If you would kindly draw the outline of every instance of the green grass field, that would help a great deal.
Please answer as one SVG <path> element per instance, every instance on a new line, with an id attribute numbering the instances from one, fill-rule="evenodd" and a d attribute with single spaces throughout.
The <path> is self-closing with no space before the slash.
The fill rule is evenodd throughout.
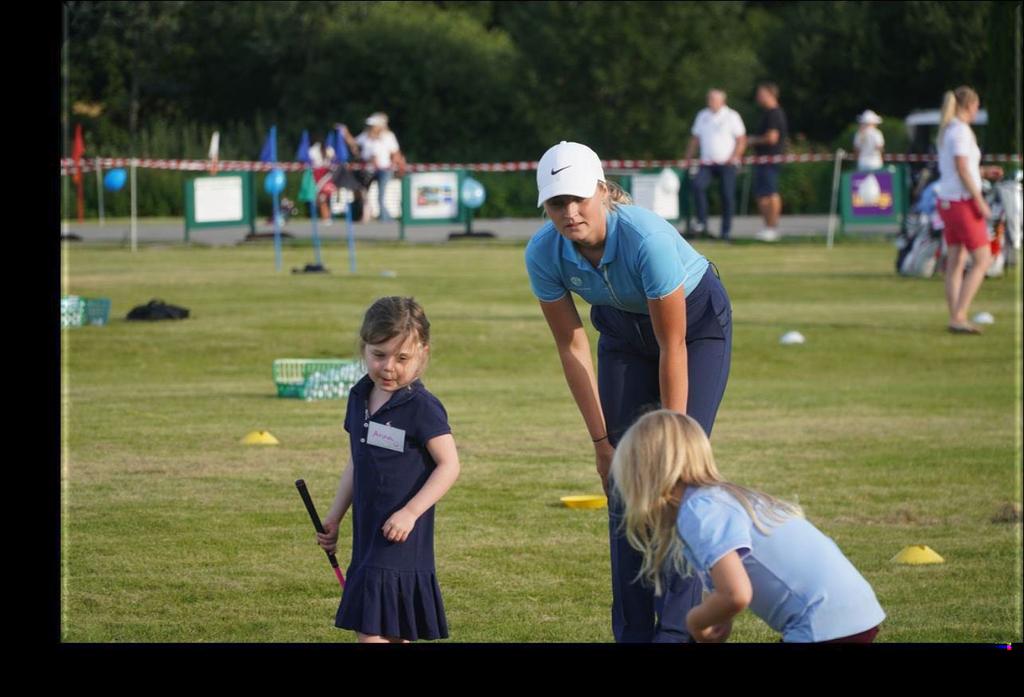
<path id="1" fill-rule="evenodd" d="M 309 246 L 285 247 L 283 273 L 275 273 L 270 245 L 221 248 L 150 246 L 133 255 L 119 246 L 64 245 L 64 292 L 113 300 L 111 323 L 62 332 L 62 639 L 71 642 L 350 642 L 353 634 L 332 627 L 340 592 L 292 483 L 304 477 L 322 514 L 328 508 L 348 451 L 343 402 L 278 399 L 270 373 L 273 359 L 353 356 L 361 313 L 379 295 L 416 295 L 433 324 L 432 361 L 423 381 L 446 405 L 462 459 L 462 476 L 438 506 L 436 548 L 438 572 L 454 642 L 611 642 L 607 512 L 561 508 L 561 495 L 601 492 L 586 431 L 563 379 L 550 335 L 527 283 L 520 244 L 459 242 L 446 245 L 359 244 L 359 274 L 349 276 L 343 249 L 336 244 L 324 252 L 331 275 L 291 275 L 287 270 L 313 260 Z M 872 585 L 888 615 L 879 642 L 1021 642 L 1021 523 L 992 522 L 1002 505 L 1021 502 L 1021 318 L 1019 266 L 1007 278 L 986 280 L 974 305 L 998 320 L 980 337 L 947 335 L 942 279 L 905 279 L 893 272 L 894 248 L 883 241 L 848 241 L 829 251 L 821 243 L 696 245 L 717 264 L 733 302 L 735 335 L 731 379 L 713 432 L 716 457 L 725 477 L 801 503 L 811 521 L 834 539 Z M 130 308 L 154 297 L 189 308 L 193 316 L 182 322 L 134 323 L 123 319 Z M 899 566 L 889 560 L 909 544 L 928 544 L 946 559 L 941 566 Z M 737 619 L 731 642 L 777 641 L 777 636 L 749 612 Z M 282 441 L 275 447 L 239 445 L 244 434 L 264 428 Z M 794 328 L 808 337 L 803 346 L 780 346 L 779 335 Z M 345 520 L 339 558 L 346 565 L 352 530 Z"/>

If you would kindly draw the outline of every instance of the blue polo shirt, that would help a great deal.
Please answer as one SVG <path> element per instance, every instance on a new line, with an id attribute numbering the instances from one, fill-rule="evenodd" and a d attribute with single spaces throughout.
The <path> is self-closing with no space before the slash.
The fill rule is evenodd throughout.
<path id="1" fill-rule="evenodd" d="M 750 610 L 781 635 L 786 642 L 819 642 L 854 635 L 877 626 L 886 617 L 871 587 L 833 541 L 804 518 L 790 517 L 781 525 L 765 519 L 771 533 L 766 535 L 756 528 L 746 510 L 728 491 L 716 486 L 688 486 L 677 516 L 677 530 L 684 542 L 683 555 L 708 590 L 714 590 L 709 570 L 729 552 L 737 551 L 750 580 L 753 592 Z"/>
<path id="2" fill-rule="evenodd" d="M 552 302 L 572 291 L 593 305 L 606 305 L 637 314 L 649 314 L 647 300 L 664 298 L 682 285 L 687 295 L 698 285 L 709 264 L 706 258 L 692 248 L 672 225 L 652 211 L 633 205 L 620 205 L 606 216 L 607 230 L 604 253 L 597 269 L 578 253 L 572 242 L 561 236 L 550 221 L 532 237 L 526 248 L 525 259 L 533 294 L 541 301 Z"/>

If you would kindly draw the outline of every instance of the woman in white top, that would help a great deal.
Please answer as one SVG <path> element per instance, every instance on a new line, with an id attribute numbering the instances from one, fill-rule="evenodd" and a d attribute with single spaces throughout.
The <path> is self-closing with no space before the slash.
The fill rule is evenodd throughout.
<path id="1" fill-rule="evenodd" d="M 381 112 L 376 112 L 366 119 L 366 128 L 356 139 L 361 159 L 366 167 L 362 182 L 367 188 L 374 179 L 378 185 L 379 219 L 383 221 L 392 220 L 385 206 L 385 188 L 396 168 L 400 177 L 404 170 L 405 162 L 395 135 L 388 127 L 388 116 Z M 368 207 L 364 206 L 363 221 L 369 220 Z"/>
<path id="2" fill-rule="evenodd" d="M 967 85 L 945 94 L 942 107 L 938 137 L 939 166 L 938 197 L 938 212 L 944 224 L 944 236 L 948 247 L 945 274 L 945 287 L 949 316 L 948 331 L 960 334 L 979 334 L 982 330 L 967 320 L 969 307 L 983 280 L 991 261 L 987 222 L 991 212 L 982 194 L 981 177 L 1000 179 L 1003 173 L 1000 167 L 980 167 L 980 150 L 970 125 L 978 113 L 980 100 L 976 92 Z M 968 253 L 973 258 L 972 268 L 964 275 Z"/>
<path id="3" fill-rule="evenodd" d="M 884 136 L 876 126 L 883 121 L 873 110 L 866 110 L 858 118 L 859 128 L 854 137 L 854 149 L 857 160 L 857 168 L 862 171 L 880 169 L 883 165 L 882 155 L 884 148 Z"/>

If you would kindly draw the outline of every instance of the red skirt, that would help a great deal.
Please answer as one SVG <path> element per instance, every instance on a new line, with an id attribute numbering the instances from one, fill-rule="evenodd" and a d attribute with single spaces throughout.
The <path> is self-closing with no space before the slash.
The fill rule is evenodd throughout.
<path id="1" fill-rule="evenodd" d="M 944 237 L 948 246 L 961 245 L 972 251 L 989 243 L 989 237 L 985 220 L 974 199 L 953 201 L 938 199 L 937 204 L 938 212 L 944 224 Z"/>

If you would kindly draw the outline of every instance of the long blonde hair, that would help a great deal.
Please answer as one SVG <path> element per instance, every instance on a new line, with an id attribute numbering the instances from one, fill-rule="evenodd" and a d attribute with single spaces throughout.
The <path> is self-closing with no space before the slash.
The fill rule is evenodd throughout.
<path id="1" fill-rule="evenodd" d="M 608 190 L 608 206 L 609 210 L 615 210 L 620 204 L 627 205 L 632 203 L 632 198 L 619 184 L 613 181 L 607 180 L 603 182 Z"/>
<path id="2" fill-rule="evenodd" d="M 625 511 L 621 525 L 629 544 L 644 555 L 637 579 L 654 586 L 655 594 L 661 595 L 663 571 L 671 568 L 686 576 L 690 573 L 682 553 L 684 544 L 676 531 L 677 515 L 686 486 L 720 486 L 739 502 L 762 533 L 769 534 L 768 524 L 782 522 L 792 516 L 802 517 L 803 513 L 799 506 L 726 481 L 718 473 L 709 441 L 701 426 L 689 416 L 665 408 L 647 413 L 629 428 L 617 446 L 611 469 L 615 490 L 612 494 L 621 496 Z"/>
<path id="3" fill-rule="evenodd" d="M 940 112 L 940 121 L 937 136 L 937 141 L 940 145 L 946 129 L 955 116 L 958 108 L 966 108 L 970 105 L 979 101 L 979 97 L 975 90 L 968 86 L 962 85 L 954 90 L 945 92 Z"/>

